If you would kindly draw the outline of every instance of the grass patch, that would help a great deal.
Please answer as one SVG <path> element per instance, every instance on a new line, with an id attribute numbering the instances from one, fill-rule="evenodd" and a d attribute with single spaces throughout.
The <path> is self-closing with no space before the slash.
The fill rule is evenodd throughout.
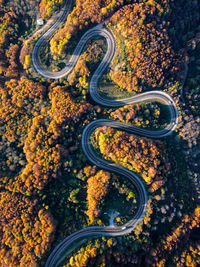
<path id="1" fill-rule="evenodd" d="M 131 93 L 126 91 L 126 89 L 121 89 L 107 77 L 108 71 L 106 71 L 106 72 L 102 77 L 99 82 L 98 87 L 98 91 L 101 97 L 109 99 L 114 99 L 127 98 L 135 95 L 135 93 Z"/>

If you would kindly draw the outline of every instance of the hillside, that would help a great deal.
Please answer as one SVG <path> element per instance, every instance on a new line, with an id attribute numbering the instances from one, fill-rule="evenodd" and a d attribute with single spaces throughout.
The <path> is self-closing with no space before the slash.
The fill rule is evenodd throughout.
<path id="1" fill-rule="evenodd" d="M 119 229 L 119 235 L 115 237 L 105 235 L 83 236 L 85 243 L 73 243 L 71 252 L 63 258 L 61 266 L 198 266 L 200 262 L 199 232 L 200 216 L 199 206 L 200 194 L 199 172 L 200 164 L 200 99 L 199 95 L 200 65 L 200 0 L 170 0 L 76 0 L 72 1 L 56 0 L 0 0 L 0 160 L 0 266 L 44 266 L 53 249 L 65 238 L 81 229 L 93 226 L 101 227 L 102 234 L 110 224 L 112 234 L 115 228 Z M 92 38 L 81 39 L 82 36 L 99 24 L 103 27 Z M 72 68 L 70 74 L 56 79 L 58 73 L 67 66 Z M 44 41 L 37 47 L 47 28 L 52 30 L 50 39 Z M 83 51 L 74 51 L 80 39 L 84 45 Z M 44 27 L 37 25 L 37 18 L 43 18 Z M 91 95 L 97 88 L 98 104 Z M 113 128 L 111 121 L 118 122 L 120 126 Z M 91 126 L 96 124 L 93 131 L 87 136 Z M 32 62 L 39 61 L 38 70 Z M 35 58 L 33 53 L 34 47 L 38 48 Z M 51 73 L 51 78 L 45 78 L 45 73 Z M 58 25 L 55 32 L 49 27 Z M 126 173 L 134 173 L 131 180 Z M 137 214 L 138 210 L 144 212 L 145 216 Z M 147 98 L 141 98 L 141 93 L 147 94 Z M 114 56 L 108 60 L 110 53 Z"/>

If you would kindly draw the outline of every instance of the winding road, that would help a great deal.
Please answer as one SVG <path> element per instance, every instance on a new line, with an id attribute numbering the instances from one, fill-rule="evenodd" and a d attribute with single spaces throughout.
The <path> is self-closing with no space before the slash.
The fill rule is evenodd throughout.
<path id="1" fill-rule="evenodd" d="M 148 197 L 143 183 L 139 177 L 133 172 L 113 163 L 111 163 L 97 156 L 93 150 L 90 141 L 90 137 L 96 128 L 103 126 L 109 126 L 123 131 L 127 131 L 134 134 L 145 136 L 151 138 L 160 138 L 170 135 L 176 127 L 178 122 L 178 111 L 172 98 L 166 93 L 159 91 L 152 91 L 137 95 L 129 98 L 113 100 L 102 98 L 98 92 L 98 81 L 107 67 L 110 63 L 113 57 L 115 50 L 115 41 L 112 33 L 103 27 L 103 23 L 96 26 L 89 30 L 82 36 L 73 53 L 69 61 L 61 71 L 55 72 L 51 72 L 45 69 L 40 62 L 39 51 L 42 45 L 49 40 L 53 34 L 66 19 L 69 12 L 72 0 L 67 0 L 61 16 L 58 20 L 35 44 L 32 54 L 32 62 L 37 72 L 45 78 L 58 79 L 68 75 L 73 70 L 84 47 L 88 40 L 97 35 L 105 38 L 107 43 L 107 51 L 102 61 L 97 68 L 91 79 L 89 87 L 90 94 L 94 101 L 101 105 L 108 107 L 117 107 L 149 100 L 158 101 L 168 106 L 170 113 L 170 121 L 166 128 L 160 130 L 154 131 L 144 129 L 129 125 L 119 122 L 106 119 L 102 119 L 94 121 L 87 125 L 84 130 L 82 136 L 82 149 L 89 160 L 94 164 L 101 168 L 124 176 L 131 181 L 138 191 L 139 199 L 139 208 L 130 221 L 120 227 L 104 227 L 94 226 L 85 228 L 78 231 L 65 238 L 51 253 L 46 263 L 46 267 L 56 266 L 59 260 L 67 248 L 71 246 L 73 242 L 81 238 L 86 238 L 90 236 L 116 236 L 125 235 L 133 231 L 134 228 L 142 221 L 147 209 Z"/>

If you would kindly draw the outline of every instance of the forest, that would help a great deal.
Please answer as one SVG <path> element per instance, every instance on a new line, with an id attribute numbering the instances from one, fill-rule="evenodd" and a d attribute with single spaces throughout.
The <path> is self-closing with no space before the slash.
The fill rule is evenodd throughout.
<path id="1" fill-rule="evenodd" d="M 169 112 L 163 104 L 156 101 L 139 103 L 116 108 L 107 108 L 96 104 L 90 97 L 88 88 L 91 77 L 105 54 L 107 47 L 104 38 L 95 38 L 88 41 L 73 71 L 66 77 L 56 80 L 46 79 L 39 75 L 33 67 L 31 56 L 35 43 L 45 30 L 37 25 L 37 19 L 42 18 L 47 25 L 55 22 L 65 4 L 65 0 L 0 0 L 0 160 L 0 266 L 6 267 L 43 266 L 54 248 L 67 236 L 87 226 L 109 226 L 111 213 L 115 210 L 114 224 L 120 226 L 127 222 L 138 209 L 138 191 L 126 178 L 93 165 L 86 157 L 81 146 L 82 131 L 89 123 L 98 119 L 105 118 L 148 129 L 159 129 L 165 127 L 168 122 Z M 161 90 L 169 94 L 177 105 L 179 114 L 179 124 L 171 136 L 161 139 L 151 139 L 106 127 L 97 128 L 93 133 L 90 141 L 96 154 L 101 158 L 129 169 L 139 176 L 148 193 L 148 209 L 143 221 L 129 235 L 116 237 L 94 237 L 77 247 L 65 258 L 60 266 L 180 266 L 197 267 L 200 263 L 200 210 L 199 206 L 200 194 L 200 116 L 199 112 L 200 100 L 199 94 L 200 68 L 200 0 L 118 0 L 74 0 L 66 21 L 41 49 L 40 53 L 43 66 L 52 71 L 58 71 L 64 66 L 83 33 L 95 25 L 106 20 L 105 27 L 115 36 L 116 48 L 114 57 L 99 85 L 100 94 L 114 99 L 118 95 L 125 97 L 153 90 Z"/>

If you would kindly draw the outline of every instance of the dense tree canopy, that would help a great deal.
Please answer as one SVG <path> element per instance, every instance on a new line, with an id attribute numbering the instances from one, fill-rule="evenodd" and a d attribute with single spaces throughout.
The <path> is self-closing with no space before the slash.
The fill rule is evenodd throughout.
<path id="1" fill-rule="evenodd" d="M 0 262 L 1 266 L 37 266 L 37 262 L 44 254 L 49 247 L 53 239 L 54 235 L 54 231 L 55 227 L 50 213 L 43 208 L 40 208 L 38 204 L 36 199 L 32 200 L 20 194 L 14 194 L 8 191 L 4 191 L 0 193 L 0 234 L 1 238 L 0 249 Z"/>
<path id="2" fill-rule="evenodd" d="M 110 78 L 122 88 L 126 88 L 127 91 L 142 91 L 142 85 L 146 84 L 153 87 L 162 86 L 164 81 L 175 71 L 175 54 L 172 48 L 166 28 L 161 23 L 157 18 L 159 13 L 164 11 L 160 5 L 156 5 L 156 1 L 148 1 L 145 3 L 141 3 L 125 6 L 122 8 L 111 17 L 110 22 L 116 36 L 119 48 L 120 59 L 115 62 L 111 71 L 109 74 Z M 127 65 L 124 64 L 123 60 L 127 61 Z"/>
<path id="3" fill-rule="evenodd" d="M 54 12 L 57 8 L 63 4 L 65 2 L 62 0 L 42 0 L 40 4 L 40 9 L 41 15 L 44 19 L 48 19 Z"/>
<path id="4" fill-rule="evenodd" d="M 81 148 L 81 134 L 85 125 L 98 118 L 106 117 L 142 127 L 157 128 L 162 124 L 162 107 L 156 103 L 145 103 L 126 106 L 113 110 L 97 106 L 93 107 L 87 93 L 90 78 L 105 53 L 106 47 L 105 42 L 101 39 L 90 40 L 86 46 L 74 69 L 68 77 L 53 82 L 49 79 L 41 78 L 33 69 L 31 59 L 32 50 L 39 35 L 36 21 L 40 13 L 45 21 L 64 4 L 65 0 L 0 0 L 0 187 L 0 266 L 42 266 L 51 249 L 61 240 L 72 232 L 92 224 L 104 225 L 110 220 L 103 214 L 112 208 L 121 212 L 114 221 L 118 225 L 124 224 L 137 210 L 137 192 L 123 178 L 94 167 L 85 167 L 88 163 Z M 126 167 L 138 174 L 147 184 L 149 199 L 146 214 L 142 223 L 128 236 L 91 242 L 70 257 L 67 266 L 184 266 L 195 266 L 199 264 L 199 228 L 200 214 L 195 199 L 197 192 L 193 190 L 193 181 L 199 186 L 199 94 L 199 42 L 200 0 L 147 0 L 143 1 L 121 0 L 76 0 L 64 26 L 57 31 L 48 44 L 41 48 L 40 52 L 42 64 L 55 71 L 62 68 L 67 60 L 61 62 L 59 55 L 64 57 L 70 42 L 73 49 L 81 34 L 88 28 L 108 18 L 105 27 L 112 31 L 116 40 L 116 51 L 108 76 L 118 89 L 132 93 L 141 92 L 147 89 L 160 87 L 172 95 L 179 108 L 179 129 L 169 138 L 163 141 L 155 141 L 114 130 L 108 127 L 97 129 L 92 138 L 94 149 L 106 159 Z M 180 53 L 188 58 L 189 74 L 182 95 L 186 102 L 180 101 L 180 82 L 174 81 L 181 62 Z M 44 53 L 47 60 L 43 62 Z"/>
<path id="5" fill-rule="evenodd" d="M 99 214 L 98 207 L 100 200 L 104 198 L 107 193 L 107 190 L 109 182 L 110 174 L 107 172 L 101 170 L 93 176 L 92 176 L 88 178 L 87 187 L 87 196 L 88 206 L 87 215 L 89 218 L 89 222 L 92 223 L 93 223 L 96 217 L 98 217 Z M 88 171 L 86 170 L 85 170 L 86 172 Z"/>
<path id="6" fill-rule="evenodd" d="M 127 105 L 116 110 L 110 113 L 110 117 L 111 119 L 118 120 L 125 123 L 136 125 L 140 127 L 159 128 L 161 127 L 160 122 L 162 125 L 161 118 L 161 110 L 160 106 L 156 103 L 149 103 L 151 104 L 138 105 L 140 104 L 131 105 Z"/>
<path id="7" fill-rule="evenodd" d="M 140 174 L 147 184 L 151 184 L 151 187 L 153 191 L 159 187 L 164 184 L 165 176 L 170 169 L 170 164 L 168 160 L 162 155 L 162 151 L 165 146 L 160 142 L 155 143 L 151 140 L 144 138 L 140 138 L 130 134 L 114 130 L 108 127 L 104 127 L 96 129 L 94 139 L 101 153 L 106 160 L 111 160 L 124 166 Z"/>
<path id="8" fill-rule="evenodd" d="M 84 27 L 88 27 L 89 24 L 94 23 L 100 23 L 106 13 L 108 13 L 113 10 L 114 6 L 120 6 L 123 2 L 122 0 L 118 1 L 108 0 L 99 1 L 101 0 L 92 1 L 94 0 L 77 0 L 76 5 L 73 10 L 68 17 L 65 25 L 63 29 L 62 29 L 52 38 L 51 43 L 51 50 L 52 54 L 57 55 L 63 55 L 64 52 L 66 48 L 67 44 L 71 37 L 75 35 L 78 31 L 83 29 Z"/>

